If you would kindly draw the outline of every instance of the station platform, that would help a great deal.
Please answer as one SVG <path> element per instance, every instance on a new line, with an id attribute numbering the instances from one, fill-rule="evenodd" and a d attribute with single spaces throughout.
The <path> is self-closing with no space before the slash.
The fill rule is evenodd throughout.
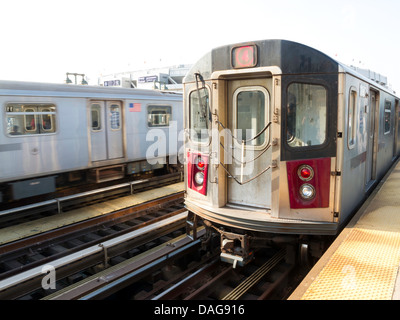
<path id="1" fill-rule="evenodd" d="M 289 300 L 400 300 L 400 279 L 399 275 L 400 251 L 400 161 L 396 162 L 353 218 L 328 249 L 289 298 Z"/>
<path id="2" fill-rule="evenodd" d="M 180 192 L 184 191 L 184 182 L 180 182 L 174 184 L 146 191 L 136 193 L 105 202 L 91 205 L 74 210 L 64 212 L 47 217 L 5 228 L 0 229 L 0 245 L 6 244 L 15 241 L 58 228 L 75 223 L 93 218 L 126 208 L 144 203 L 155 199 L 160 198 Z"/>

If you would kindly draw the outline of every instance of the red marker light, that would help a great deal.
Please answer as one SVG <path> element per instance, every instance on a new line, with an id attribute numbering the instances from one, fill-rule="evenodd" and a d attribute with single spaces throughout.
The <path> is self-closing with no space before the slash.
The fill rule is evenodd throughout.
<path id="1" fill-rule="evenodd" d="M 311 167 L 307 165 L 303 165 L 299 167 L 298 171 L 298 175 L 300 179 L 304 181 L 308 181 L 312 179 L 314 175 L 314 171 L 313 171 L 312 167 Z"/>
<path id="2" fill-rule="evenodd" d="M 196 164 L 199 170 L 203 170 L 205 166 L 205 163 L 201 157 L 199 157 L 197 158 L 197 162 Z"/>
<path id="3" fill-rule="evenodd" d="M 303 168 L 302 170 L 301 168 L 301 175 L 304 179 L 308 179 L 311 175 L 311 171 L 307 168 Z"/>

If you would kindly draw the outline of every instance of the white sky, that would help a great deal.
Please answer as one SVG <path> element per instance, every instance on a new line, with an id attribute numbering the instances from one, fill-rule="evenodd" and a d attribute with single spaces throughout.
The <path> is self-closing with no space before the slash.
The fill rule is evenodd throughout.
<path id="1" fill-rule="evenodd" d="M 400 52 L 399 29 L 400 0 L 394 0 L 229 0 L 76 0 L 60 1 L 52 0 L 0 0 L 1 7 L 0 30 L 0 79 L 64 83 L 66 72 L 86 73 L 91 84 L 97 84 L 98 75 L 178 64 L 193 63 L 214 47 L 232 43 L 265 39 L 283 39 L 295 41 L 311 46 L 345 63 L 373 70 L 387 76 L 389 83 L 400 94 L 400 74 L 397 60 Z"/>

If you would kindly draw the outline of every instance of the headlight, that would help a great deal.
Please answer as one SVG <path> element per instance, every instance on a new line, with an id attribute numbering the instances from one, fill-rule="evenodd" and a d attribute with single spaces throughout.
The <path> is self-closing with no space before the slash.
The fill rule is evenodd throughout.
<path id="1" fill-rule="evenodd" d="M 196 183 L 196 184 L 201 185 L 203 184 L 204 180 L 204 173 L 202 172 L 197 172 L 195 175 L 194 179 Z"/>
<path id="2" fill-rule="evenodd" d="M 312 185 L 308 184 L 303 184 L 300 188 L 299 192 L 301 197 L 306 200 L 310 200 L 314 198 L 315 196 L 315 189 Z"/>

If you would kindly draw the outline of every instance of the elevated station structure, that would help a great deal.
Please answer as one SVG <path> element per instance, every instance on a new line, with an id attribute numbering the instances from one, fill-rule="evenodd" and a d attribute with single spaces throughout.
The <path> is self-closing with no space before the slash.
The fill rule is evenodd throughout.
<path id="1" fill-rule="evenodd" d="M 141 70 L 116 73 L 102 76 L 98 80 L 98 85 L 103 86 L 109 86 L 129 88 L 152 89 L 178 91 L 182 91 L 182 80 L 191 67 L 189 64 L 179 64 L 181 65 L 159 68 L 145 69 Z"/>

